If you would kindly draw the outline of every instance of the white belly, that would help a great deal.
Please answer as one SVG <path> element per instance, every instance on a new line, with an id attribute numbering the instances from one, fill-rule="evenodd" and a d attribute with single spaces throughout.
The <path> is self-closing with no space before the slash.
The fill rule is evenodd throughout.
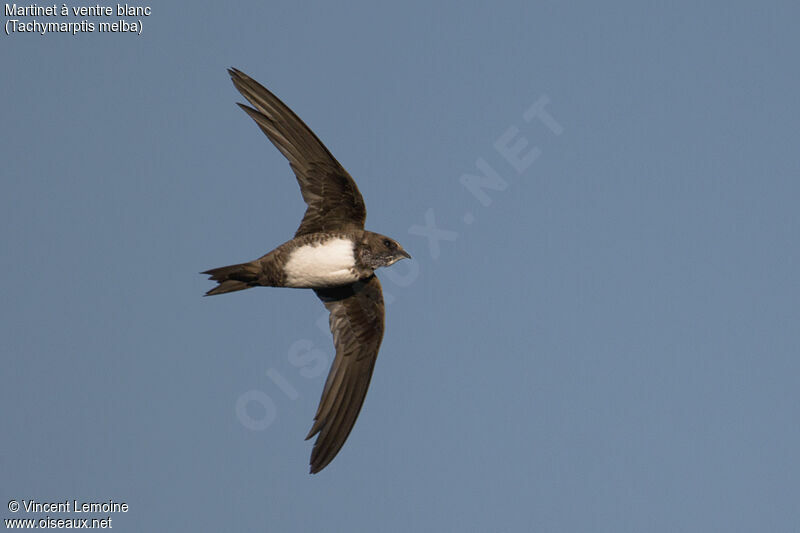
<path id="1" fill-rule="evenodd" d="M 300 247 L 293 251 L 285 264 L 286 286 L 291 287 L 321 287 L 346 284 L 358 280 L 357 276 L 354 272 L 355 262 L 353 244 L 349 239 L 335 238 L 319 244 L 311 244 Z"/>

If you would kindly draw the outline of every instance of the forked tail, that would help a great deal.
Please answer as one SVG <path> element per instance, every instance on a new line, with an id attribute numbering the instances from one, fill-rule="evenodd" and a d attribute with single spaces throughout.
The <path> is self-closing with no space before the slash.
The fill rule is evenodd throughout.
<path id="1" fill-rule="evenodd" d="M 261 276 L 261 269 L 259 264 L 255 262 L 249 262 L 212 269 L 201 273 L 209 275 L 211 280 L 217 281 L 220 284 L 207 292 L 205 296 L 227 293 L 246 289 L 260 285 L 259 280 Z"/>

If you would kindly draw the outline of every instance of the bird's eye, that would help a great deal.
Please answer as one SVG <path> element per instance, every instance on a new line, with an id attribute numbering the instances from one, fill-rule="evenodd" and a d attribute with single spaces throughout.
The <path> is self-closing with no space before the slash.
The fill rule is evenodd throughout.
<path id="1" fill-rule="evenodd" d="M 383 243 L 387 248 L 391 249 L 394 247 L 394 243 L 391 241 L 387 239 L 383 241 Z"/>

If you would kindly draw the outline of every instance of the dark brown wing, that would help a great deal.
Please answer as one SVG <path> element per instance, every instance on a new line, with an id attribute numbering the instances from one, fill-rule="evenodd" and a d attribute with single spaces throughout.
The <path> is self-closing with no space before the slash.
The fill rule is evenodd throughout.
<path id="1" fill-rule="evenodd" d="M 310 461 L 311 473 L 319 472 L 335 457 L 349 435 L 364 401 L 384 332 L 384 306 L 380 282 L 374 275 L 367 280 L 340 287 L 314 290 L 330 312 L 330 327 L 333 334 L 336 355 L 324 388 L 313 426 L 306 439 L 319 435 L 314 445 Z"/>
<path id="2" fill-rule="evenodd" d="M 257 82 L 236 69 L 228 69 L 235 86 L 254 108 L 238 104 L 258 125 L 271 141 L 288 160 L 297 178 L 303 198 L 308 207 L 295 236 L 322 231 L 364 229 L 366 211 L 363 199 L 353 179 L 302 120 L 273 94 Z"/>

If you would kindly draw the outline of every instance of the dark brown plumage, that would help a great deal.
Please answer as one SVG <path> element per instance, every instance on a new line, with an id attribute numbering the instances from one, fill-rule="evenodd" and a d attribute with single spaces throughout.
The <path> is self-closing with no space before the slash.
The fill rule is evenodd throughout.
<path id="1" fill-rule="evenodd" d="M 289 161 L 300 186 L 302 196 L 308 207 L 295 236 L 336 230 L 363 229 L 366 218 L 366 208 L 362 197 L 353 179 L 302 120 L 274 95 L 260 84 L 236 69 L 229 69 L 234 85 L 254 108 L 238 104 L 258 125 L 270 140 Z"/>
<path id="2" fill-rule="evenodd" d="M 288 160 L 296 176 L 307 209 L 294 238 L 254 261 L 204 271 L 219 284 L 205 295 L 214 295 L 241 290 L 256 286 L 284 286 L 313 288 L 330 313 L 330 324 L 336 353 L 308 439 L 318 434 L 311 456 L 310 473 L 320 472 L 337 455 L 352 429 L 364 401 L 384 332 L 384 306 L 380 283 L 373 270 L 410 256 L 397 242 L 383 235 L 364 230 L 366 211 L 363 199 L 354 181 L 316 136 L 292 111 L 267 89 L 237 69 L 229 69 L 233 83 L 253 107 L 239 104 Z"/>
<path id="3" fill-rule="evenodd" d="M 344 286 L 326 289 L 314 289 L 330 313 L 329 321 L 337 354 L 330 370 L 315 418 L 306 440 L 319 433 L 311 455 L 311 472 L 315 473 L 323 468 L 335 457 L 347 438 L 361 409 L 369 385 L 384 331 L 384 305 L 380 283 L 374 273 L 369 279 Z"/>

